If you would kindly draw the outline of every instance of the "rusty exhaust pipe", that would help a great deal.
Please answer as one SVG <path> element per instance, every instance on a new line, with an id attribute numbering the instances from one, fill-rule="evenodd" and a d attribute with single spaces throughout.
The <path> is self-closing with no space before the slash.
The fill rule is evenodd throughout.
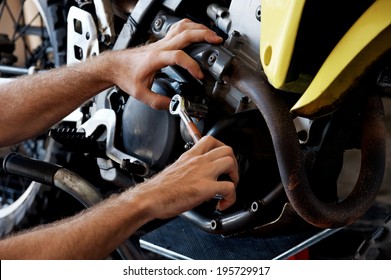
<path id="1" fill-rule="evenodd" d="M 300 146 L 298 137 L 288 108 L 284 101 L 268 83 L 266 77 L 262 76 L 237 60 L 234 60 L 225 81 L 246 95 L 255 103 L 265 120 L 271 135 L 281 178 L 286 194 L 295 211 L 305 220 L 312 225 L 323 228 L 338 227 L 349 225 L 363 215 L 372 205 L 376 197 L 384 175 L 385 165 L 385 122 L 383 106 L 380 97 L 372 95 L 368 97 L 363 115 L 361 151 L 361 167 L 358 179 L 353 190 L 347 198 L 340 202 L 330 203 L 320 201 L 314 194 L 309 184 L 305 168 L 305 161 Z"/>

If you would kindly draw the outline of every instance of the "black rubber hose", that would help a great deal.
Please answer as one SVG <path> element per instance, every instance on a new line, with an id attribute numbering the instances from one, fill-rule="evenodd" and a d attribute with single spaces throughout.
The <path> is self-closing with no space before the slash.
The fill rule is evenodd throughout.
<path id="1" fill-rule="evenodd" d="M 54 185 L 54 178 L 55 173 L 62 167 L 57 165 L 42 161 L 33 159 L 26 157 L 20 155 L 16 153 L 11 153 L 4 158 L 3 163 L 3 168 L 5 172 L 11 175 L 17 175 L 25 177 L 30 179 L 34 181 L 49 185 Z"/>

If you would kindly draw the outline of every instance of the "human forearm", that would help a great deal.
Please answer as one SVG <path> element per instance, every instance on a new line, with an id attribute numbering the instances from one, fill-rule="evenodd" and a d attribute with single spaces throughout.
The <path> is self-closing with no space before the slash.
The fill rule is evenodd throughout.
<path id="1" fill-rule="evenodd" d="M 47 72 L 19 78 L 9 83 L 0 85 L 0 105 L 3 109 L 0 112 L 2 134 L 0 137 L 0 146 L 12 144 L 33 136 L 40 133 L 63 118 L 84 102 L 112 84 L 107 78 L 106 72 L 110 69 L 109 60 L 110 57 L 102 56 L 93 59 L 88 63 L 82 63 L 56 69 Z"/>
<path id="2" fill-rule="evenodd" d="M 60 120 L 90 98 L 101 91 L 115 84 L 132 96 L 155 109 L 167 109 L 170 101 L 168 97 L 151 92 L 151 88 L 156 72 L 160 69 L 169 65 L 178 65 L 185 69 L 197 79 L 201 79 L 203 74 L 197 63 L 181 50 L 192 43 L 203 41 L 211 43 L 221 43 L 222 39 L 203 25 L 194 23 L 188 20 L 184 20 L 173 25 L 165 38 L 155 43 L 134 49 L 118 51 L 110 51 L 88 60 L 88 62 L 52 70 L 47 73 L 24 77 L 8 84 L 0 85 L 0 105 L 2 109 L 0 113 L 0 128 L 2 132 L 0 136 L 0 146 L 10 145 L 35 135 L 46 129 Z"/>
<path id="3" fill-rule="evenodd" d="M 113 196 L 96 206 L 76 216 L 48 226 L 44 226 L 29 232 L 9 237 L 4 240 L 0 241 L 0 259 L 98 259 L 106 257 L 138 229 L 147 222 L 156 219 L 166 219 L 177 215 L 192 208 L 213 197 L 218 193 L 223 197 L 218 204 L 219 209 L 224 210 L 235 202 L 235 187 L 239 180 L 236 161 L 232 149 L 224 145 L 210 136 L 205 136 L 194 147 L 184 154 L 174 163 L 159 174 L 141 184 L 118 195 Z M 232 181 L 219 181 L 215 180 L 222 174 L 228 174 Z"/>
<path id="4" fill-rule="evenodd" d="M 151 219 L 146 208 L 147 204 L 130 190 L 120 196 L 115 196 L 108 199 L 104 202 L 75 216 L 47 226 L 42 226 L 31 231 L 7 238 L 0 242 L 0 259 L 101 259 L 105 258 L 140 227 Z"/>

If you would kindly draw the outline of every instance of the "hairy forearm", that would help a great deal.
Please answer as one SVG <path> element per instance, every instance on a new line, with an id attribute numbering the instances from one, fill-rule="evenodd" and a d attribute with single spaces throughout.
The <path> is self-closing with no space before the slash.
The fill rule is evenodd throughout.
<path id="1" fill-rule="evenodd" d="M 49 226 L 43 226 L 35 230 L 6 238 L 0 242 L 0 259 L 97 259 L 106 257 L 145 223 L 155 219 L 167 219 L 189 210 L 213 197 L 218 193 L 224 197 L 219 203 L 219 209 L 223 210 L 233 204 L 236 196 L 235 187 L 239 180 L 237 165 L 232 149 L 210 136 L 205 136 L 191 149 L 185 153 L 175 162 L 158 174 L 119 195 L 113 196 L 81 214 Z M 219 181 L 215 180 L 222 174 L 228 174 L 232 181 Z"/>
<path id="2" fill-rule="evenodd" d="M 106 88 L 110 87 L 112 84 L 109 79 L 108 71 L 110 71 L 110 56 L 103 55 L 93 59 L 87 63 L 82 63 L 56 69 L 47 72 L 19 78 L 9 83 L 0 85 L 0 104 L 1 108 L 0 115 L 1 121 L 0 128 L 2 132 L 0 136 L 0 146 L 13 144 L 38 134 L 59 121 L 74 110 L 84 102 Z"/>
<path id="3" fill-rule="evenodd" d="M 0 241 L 0 259 L 101 259 L 105 258 L 140 227 L 150 220 L 146 203 L 131 191 L 127 191 L 126 193 L 120 196 L 112 197 L 102 203 L 75 216 L 47 226 L 42 226 L 31 231 L 12 236 Z"/>

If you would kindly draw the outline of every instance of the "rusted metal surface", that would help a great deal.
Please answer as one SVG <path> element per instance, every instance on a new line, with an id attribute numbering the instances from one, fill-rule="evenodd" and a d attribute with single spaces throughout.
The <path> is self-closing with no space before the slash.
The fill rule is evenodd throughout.
<path id="1" fill-rule="evenodd" d="M 384 173 L 385 165 L 385 135 L 384 112 L 381 100 L 378 96 L 369 96 L 363 115 L 363 119 L 361 151 L 361 170 L 354 189 L 346 199 L 338 203 L 328 203 L 320 201 L 314 194 L 309 184 L 305 168 L 305 160 L 299 144 L 299 140 L 292 121 L 292 116 L 283 100 L 267 82 L 265 77 L 261 78 L 259 74 L 236 60 L 232 63 L 231 70 L 225 80 L 250 98 L 257 106 L 265 120 L 271 135 L 283 186 L 290 202 L 298 214 L 310 224 L 324 228 L 345 226 L 353 222 L 365 213 L 373 203 L 379 190 Z"/>

